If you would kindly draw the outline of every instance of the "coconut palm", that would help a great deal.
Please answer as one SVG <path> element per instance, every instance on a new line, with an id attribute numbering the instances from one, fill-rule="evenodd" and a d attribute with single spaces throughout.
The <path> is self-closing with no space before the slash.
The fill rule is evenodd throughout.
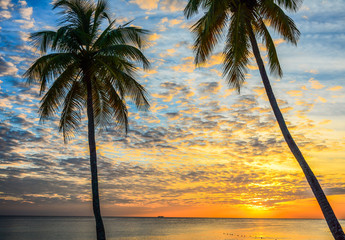
<path id="1" fill-rule="evenodd" d="M 140 49 L 147 44 L 145 38 L 148 31 L 136 27 L 132 27 L 127 24 L 115 27 L 115 20 L 110 19 L 106 1 L 100 0 L 96 3 L 91 0 L 59 0 L 54 2 L 53 9 L 57 8 L 62 9 L 60 27 L 57 31 L 42 31 L 31 34 L 32 43 L 41 51 L 42 56 L 36 60 L 24 74 L 29 84 L 40 83 L 40 94 L 43 95 L 40 105 L 39 112 L 41 120 L 46 120 L 57 113 L 61 113 L 59 129 L 63 134 L 65 142 L 71 137 L 81 122 L 82 110 L 86 108 L 88 123 L 88 137 L 90 156 L 93 209 L 96 222 L 97 240 L 106 240 L 101 214 L 98 187 L 96 143 L 95 138 L 95 127 L 103 128 L 111 123 L 127 131 L 128 125 L 128 114 L 125 99 L 129 98 L 141 111 L 149 108 L 145 88 L 134 79 L 137 69 L 136 64 L 141 64 L 144 69 L 149 68 L 149 62 Z M 104 21 L 107 21 L 105 28 L 100 28 Z"/>
<path id="2" fill-rule="evenodd" d="M 282 8 L 292 12 L 297 11 L 303 0 L 189 0 L 184 10 L 185 17 L 190 18 L 197 14 L 200 8 L 204 13 L 200 18 L 192 27 L 192 31 L 195 36 L 194 48 L 195 54 L 195 64 L 199 65 L 206 61 L 223 35 L 225 36 L 225 46 L 223 52 L 224 56 L 223 67 L 223 76 L 225 76 L 230 86 L 239 90 L 244 82 L 248 64 L 252 53 L 254 54 L 268 98 L 283 135 L 291 151 L 300 165 L 313 192 L 321 208 L 330 229 L 335 239 L 345 239 L 344 233 L 318 181 L 308 165 L 298 147 L 289 132 L 272 90 L 258 46 L 257 40 L 262 41 L 266 48 L 269 68 L 271 72 L 281 77 L 282 73 L 274 43 L 268 29 L 270 27 L 287 41 L 296 45 L 300 34 L 292 19 L 285 14 Z"/>

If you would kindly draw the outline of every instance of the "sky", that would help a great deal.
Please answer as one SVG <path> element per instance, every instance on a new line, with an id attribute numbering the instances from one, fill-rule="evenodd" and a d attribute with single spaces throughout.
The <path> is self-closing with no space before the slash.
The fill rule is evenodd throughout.
<path id="1" fill-rule="evenodd" d="M 226 217 L 311 218 L 322 218 L 322 214 L 298 164 L 289 151 L 276 122 L 266 96 L 254 60 L 249 65 L 245 83 L 240 93 L 230 88 L 222 77 L 222 44 L 218 45 L 207 63 L 196 69 L 193 62 L 193 36 L 190 32 L 190 28 L 197 18 L 186 20 L 183 13 L 187 0 L 109 0 L 112 16 L 120 25 L 133 20 L 131 24 L 150 30 L 150 45 L 143 51 L 152 64 L 151 70 L 139 73 L 137 79 L 149 92 L 150 111 L 140 112 L 129 102 L 129 131 L 127 135 L 112 128 L 96 133 L 102 215 L 107 216 Z M 28 42 L 29 33 L 43 30 L 55 30 L 58 26 L 58 11 L 52 9 L 51 1 L 18 0 L 0 0 L 0 215 L 64 215 L 91 216 L 90 174 L 86 122 L 85 114 L 80 127 L 68 144 L 64 144 L 63 137 L 58 131 L 58 115 L 45 123 L 39 123 L 38 109 L 40 97 L 38 85 L 26 85 L 22 75 L 32 62 L 41 55 Z M 345 41 L 345 0 L 305 0 L 297 13 L 289 13 L 302 33 L 297 46 L 290 45 L 272 32 L 284 74 L 282 79 L 270 74 L 272 86 L 290 130 L 310 166 L 318 178 L 338 218 L 345 218 Z M 264 62 L 266 54 L 264 47 L 260 45 Z"/>

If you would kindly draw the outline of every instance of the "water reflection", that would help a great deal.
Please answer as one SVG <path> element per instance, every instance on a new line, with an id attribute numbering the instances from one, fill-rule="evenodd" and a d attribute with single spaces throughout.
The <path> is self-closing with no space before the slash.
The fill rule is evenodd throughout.
<path id="1" fill-rule="evenodd" d="M 324 220 L 306 220 L 284 219 L 211 219 L 189 218 L 104 218 L 108 240 L 251 240 L 255 239 L 304 240 L 331 240 L 332 237 Z M 63 239 L 76 240 L 92 240 L 96 238 L 93 218 L 83 217 L 0 217 L 0 235 L 2 240 L 35 240 L 39 239 L 52 240 L 59 240 Z M 344 226 L 345 222 L 341 220 L 341 224 Z"/>

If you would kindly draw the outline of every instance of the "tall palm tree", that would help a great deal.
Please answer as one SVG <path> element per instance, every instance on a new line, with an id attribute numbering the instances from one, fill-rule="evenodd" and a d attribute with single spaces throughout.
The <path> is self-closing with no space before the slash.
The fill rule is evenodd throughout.
<path id="1" fill-rule="evenodd" d="M 42 31 L 31 34 L 32 43 L 41 50 L 42 56 L 36 60 L 24 74 L 29 84 L 40 83 L 40 94 L 45 93 L 40 103 L 39 113 L 41 120 L 45 120 L 59 112 L 61 113 L 59 129 L 63 134 L 65 142 L 69 139 L 77 128 L 81 121 L 82 109 L 87 108 L 88 128 L 88 137 L 90 156 L 93 209 L 96 222 L 97 239 L 102 240 L 106 239 L 104 228 L 101 216 L 98 187 L 96 146 L 95 135 L 95 127 L 105 127 L 114 120 L 116 125 L 124 128 L 127 133 L 128 123 L 128 115 L 125 98 L 129 97 L 141 111 L 149 108 L 145 88 L 134 79 L 137 68 L 135 64 L 140 63 L 144 69 L 149 68 L 149 62 L 140 50 L 146 43 L 145 37 L 148 31 L 135 27 L 131 27 L 126 24 L 115 28 L 115 20 L 110 19 L 106 1 L 100 0 L 96 3 L 91 0 L 59 0 L 54 3 L 53 9 L 58 8 L 62 9 L 60 27 L 57 31 Z M 101 25 L 104 20 L 108 21 L 106 28 L 101 30 Z"/>
<path id="2" fill-rule="evenodd" d="M 308 165 L 298 147 L 289 132 L 272 90 L 260 53 L 257 42 L 257 39 L 262 41 L 266 45 L 268 56 L 268 64 L 271 72 L 282 77 L 282 72 L 277 55 L 276 49 L 267 27 L 270 27 L 287 41 L 296 45 L 300 34 L 292 19 L 285 14 L 282 8 L 295 13 L 298 9 L 303 0 L 189 0 L 184 10 L 185 17 L 189 18 L 197 14 L 201 7 L 204 14 L 192 27 L 192 31 L 195 35 L 194 49 L 195 53 L 195 64 L 199 65 L 207 60 L 215 46 L 221 38 L 226 28 L 227 30 L 224 51 L 223 74 L 226 78 L 230 86 L 240 89 L 245 80 L 245 75 L 252 52 L 256 60 L 265 89 L 270 103 L 283 135 L 291 151 L 300 165 L 313 192 L 321 208 L 330 229 L 335 239 L 340 240 L 345 240 L 345 235 L 318 181 Z"/>

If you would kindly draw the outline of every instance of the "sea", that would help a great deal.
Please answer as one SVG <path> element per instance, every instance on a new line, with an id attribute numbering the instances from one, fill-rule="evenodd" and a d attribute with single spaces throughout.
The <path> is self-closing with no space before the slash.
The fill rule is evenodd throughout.
<path id="1" fill-rule="evenodd" d="M 333 238 L 327 226 L 325 220 L 313 219 L 244 219 L 222 218 L 167 218 L 169 217 L 160 218 L 125 217 L 103 217 L 108 240 L 252 240 L 256 239 L 285 240 L 332 240 Z M 0 216 L 0 240 L 96 240 L 95 223 L 93 217 L 38 217 Z M 341 225 L 345 227 L 345 220 L 340 220 Z"/>

